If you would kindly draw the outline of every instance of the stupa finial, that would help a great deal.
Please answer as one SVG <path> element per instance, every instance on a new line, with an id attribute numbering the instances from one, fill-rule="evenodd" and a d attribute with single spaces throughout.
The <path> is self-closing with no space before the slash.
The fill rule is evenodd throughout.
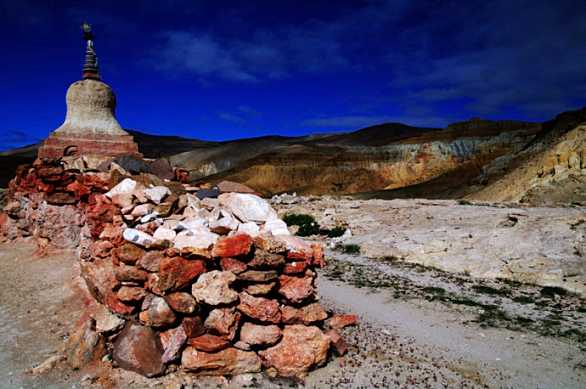
<path id="1" fill-rule="evenodd" d="M 83 79 L 100 79 L 99 75 L 98 60 L 94 49 L 93 42 L 94 37 L 93 36 L 91 28 L 91 25 L 86 22 L 84 22 L 81 27 L 83 32 L 83 37 L 86 42 L 86 46 L 85 61 L 83 68 Z"/>

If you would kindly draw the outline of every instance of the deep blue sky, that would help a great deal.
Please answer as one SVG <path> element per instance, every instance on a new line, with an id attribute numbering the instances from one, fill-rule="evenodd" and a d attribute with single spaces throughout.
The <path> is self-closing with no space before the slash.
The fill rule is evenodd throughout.
<path id="1" fill-rule="evenodd" d="M 562 111 L 586 105 L 586 1 L 491 0 L 280 1 L 60 1 L 0 0 L 0 150 L 37 141 L 61 124 L 65 113 L 64 95 L 69 84 L 79 78 L 85 50 L 78 25 L 85 19 L 93 24 L 103 80 L 113 87 L 118 97 L 117 116 L 122 126 L 147 132 L 216 140 L 272 134 L 293 135 L 328 131 L 351 130 L 386 121 L 398 121 L 413 125 L 438 126 L 473 117 L 545 120 Z"/>

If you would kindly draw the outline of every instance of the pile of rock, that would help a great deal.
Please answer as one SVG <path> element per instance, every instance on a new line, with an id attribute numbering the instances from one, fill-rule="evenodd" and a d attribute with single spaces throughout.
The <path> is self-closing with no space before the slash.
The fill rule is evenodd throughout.
<path id="1" fill-rule="evenodd" d="M 292 235 L 269 203 L 255 194 L 201 190 L 176 183 L 154 185 L 132 178 L 123 179 L 113 186 L 73 184 L 87 182 L 105 182 L 94 175 L 79 174 L 63 187 L 66 180 L 60 179 L 59 196 L 75 199 L 76 205 L 66 201 L 62 206 L 75 207 L 81 216 L 78 252 L 81 272 L 91 294 L 98 302 L 70 339 L 68 357 L 74 366 L 79 367 L 109 353 L 118 366 L 150 377 L 163 374 L 172 366 L 180 366 L 187 371 L 213 375 L 234 375 L 265 370 L 272 375 L 301 378 L 312 368 L 325 363 L 331 350 L 340 355 L 346 352 L 346 346 L 338 331 L 346 325 L 356 324 L 354 315 L 330 315 L 320 306 L 316 293 L 316 269 L 325 265 L 323 250 L 319 244 L 310 244 Z M 49 194 L 38 182 L 39 170 L 34 169 L 16 184 L 22 195 L 25 187 L 30 189 L 29 197 L 21 195 L 20 202 L 38 195 L 37 208 L 47 203 Z M 56 169 L 50 177 L 66 173 Z M 90 189 L 73 191 L 71 186 Z"/>

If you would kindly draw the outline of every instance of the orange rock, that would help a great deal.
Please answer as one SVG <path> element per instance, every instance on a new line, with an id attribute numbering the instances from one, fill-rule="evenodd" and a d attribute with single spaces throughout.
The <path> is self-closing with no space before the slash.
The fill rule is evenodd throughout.
<path id="1" fill-rule="evenodd" d="M 118 336 L 114 344 L 112 356 L 119 366 L 127 370 L 134 371 L 146 377 L 150 377 L 162 374 L 164 367 L 162 359 L 163 349 L 159 338 L 152 329 L 129 322 L 122 332 Z"/>
<path id="2" fill-rule="evenodd" d="M 205 332 L 205 328 L 203 322 L 199 316 L 192 316 L 188 317 L 184 317 L 181 325 L 183 326 L 186 334 L 188 338 L 194 338 L 203 335 Z"/>
<path id="3" fill-rule="evenodd" d="M 358 324 L 358 316 L 353 314 L 338 314 L 333 316 L 333 317 L 326 321 L 326 326 L 335 330 L 339 330 L 347 326 L 352 326 Z"/>
<path id="4" fill-rule="evenodd" d="M 239 295 L 240 299 L 240 303 L 237 308 L 240 311 L 249 317 L 260 321 L 278 324 L 281 320 L 281 313 L 279 309 L 279 304 L 277 301 L 261 297 L 254 297 L 244 292 Z"/>
<path id="5" fill-rule="evenodd" d="M 206 271 L 205 263 L 201 260 L 189 260 L 179 257 L 175 257 L 171 258 L 165 258 L 161 260 L 159 270 L 159 288 L 164 291 L 181 289 L 192 283 L 198 276 Z"/>
<path id="6" fill-rule="evenodd" d="M 348 349 L 348 347 L 346 343 L 340 334 L 335 330 L 330 330 L 325 334 L 330 338 L 331 342 L 331 346 L 338 356 L 341 356 L 347 353 Z"/>
<path id="7" fill-rule="evenodd" d="M 194 298 L 191 294 L 183 292 L 175 292 L 164 297 L 166 301 L 173 310 L 180 313 L 189 314 L 193 314 L 197 310 L 198 306 Z"/>
<path id="8" fill-rule="evenodd" d="M 244 263 L 233 258 L 221 258 L 220 263 L 222 270 L 226 271 L 230 271 L 235 274 L 239 274 L 243 272 L 247 269 L 247 265 Z"/>
<path id="9" fill-rule="evenodd" d="M 244 323 L 240 331 L 240 340 L 249 345 L 269 346 L 273 345 L 279 341 L 281 337 L 281 329 L 276 325 L 259 325 L 247 322 L 248 323 Z"/>
<path id="10" fill-rule="evenodd" d="M 252 246 L 253 240 L 249 235 L 245 234 L 240 234 L 232 236 L 224 237 L 218 239 L 212 251 L 212 255 L 215 257 L 234 257 L 247 255 L 250 251 Z"/>
<path id="11" fill-rule="evenodd" d="M 315 243 L 311 245 L 313 252 L 313 259 L 312 264 L 317 267 L 321 267 L 319 268 L 325 267 L 327 263 L 326 264 L 325 257 L 323 247 L 320 243 Z"/>
<path id="12" fill-rule="evenodd" d="M 290 306 L 281 306 L 282 322 L 286 324 L 303 324 L 308 325 L 316 322 L 325 320 L 328 316 L 326 311 L 323 309 L 319 303 L 314 303 L 298 309 Z"/>
<path id="13" fill-rule="evenodd" d="M 306 275 L 302 277 L 298 277 L 283 275 L 279 277 L 280 286 L 278 292 L 292 303 L 296 304 L 301 302 L 313 295 L 314 291 L 313 282 L 313 277 Z"/>
<path id="14" fill-rule="evenodd" d="M 218 308 L 211 311 L 205 321 L 204 325 L 206 329 L 213 333 L 218 335 L 227 340 L 233 340 L 240 324 L 241 314 L 233 306 L 228 308 Z"/>
<path id="15" fill-rule="evenodd" d="M 136 245 L 130 243 L 126 243 L 116 249 L 115 252 L 116 257 L 122 262 L 126 264 L 133 265 L 140 259 L 145 255 L 145 250 Z"/>
<path id="16" fill-rule="evenodd" d="M 259 352 L 265 366 L 276 370 L 278 375 L 285 377 L 290 377 L 303 378 L 311 368 L 320 365 L 326 361 L 327 353 L 330 345 L 331 339 L 322 332 L 319 328 L 314 326 L 295 325 L 285 326 L 283 332 L 283 336 L 281 340 L 277 345 L 265 350 Z"/>
<path id="17" fill-rule="evenodd" d="M 302 261 L 294 261 L 286 264 L 283 269 L 283 273 L 286 274 L 297 274 L 302 273 L 307 269 L 308 263 L 308 262 L 304 260 Z"/>
<path id="18" fill-rule="evenodd" d="M 203 335 L 193 338 L 188 339 L 187 343 L 191 346 L 200 351 L 208 352 L 213 353 L 217 352 L 228 347 L 230 343 L 225 339 L 219 336 L 214 335 L 210 334 L 203 334 Z"/>
<path id="19" fill-rule="evenodd" d="M 214 353 L 210 353 L 199 351 L 192 347 L 188 347 L 183 352 L 181 360 L 184 369 L 204 374 L 219 375 L 234 375 L 259 372 L 261 369 L 261 361 L 255 352 L 244 351 L 234 348 L 230 348 Z"/>
<path id="20" fill-rule="evenodd" d="M 145 296 L 147 292 L 142 287 L 138 287 L 122 286 L 117 292 L 117 296 L 121 301 L 128 302 L 137 302 L 142 300 Z"/>

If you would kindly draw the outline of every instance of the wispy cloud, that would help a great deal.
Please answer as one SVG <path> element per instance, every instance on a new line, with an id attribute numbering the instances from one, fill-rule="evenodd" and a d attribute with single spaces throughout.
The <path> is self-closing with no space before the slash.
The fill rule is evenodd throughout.
<path id="1" fill-rule="evenodd" d="M 427 116 L 369 116 L 352 115 L 348 116 L 339 116 L 318 118 L 306 119 L 300 124 L 304 127 L 310 127 L 325 128 L 343 130 L 354 130 L 374 125 L 386 123 L 400 123 L 414 126 L 431 127 L 437 127 L 439 123 L 445 123 L 446 119 L 441 117 Z"/>

